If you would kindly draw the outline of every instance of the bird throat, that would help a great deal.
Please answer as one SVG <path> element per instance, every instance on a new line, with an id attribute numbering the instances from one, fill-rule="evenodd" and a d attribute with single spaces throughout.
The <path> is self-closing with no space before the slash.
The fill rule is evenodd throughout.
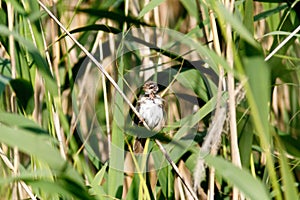
<path id="1" fill-rule="evenodd" d="M 147 93 L 143 96 L 148 97 L 152 100 L 154 100 L 155 96 L 155 95 L 152 91 L 151 93 Z"/>

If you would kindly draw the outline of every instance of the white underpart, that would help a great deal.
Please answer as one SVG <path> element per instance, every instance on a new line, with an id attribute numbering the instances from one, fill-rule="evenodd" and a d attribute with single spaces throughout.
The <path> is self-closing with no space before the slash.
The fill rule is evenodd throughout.
<path id="1" fill-rule="evenodd" d="M 149 128 L 152 129 L 156 128 L 161 122 L 163 118 L 163 109 L 162 107 L 163 103 L 162 99 L 158 96 L 157 97 L 153 99 L 149 99 L 144 97 L 140 100 L 146 102 L 141 104 L 140 103 L 140 107 L 139 112 L 141 116 L 145 121 Z"/>

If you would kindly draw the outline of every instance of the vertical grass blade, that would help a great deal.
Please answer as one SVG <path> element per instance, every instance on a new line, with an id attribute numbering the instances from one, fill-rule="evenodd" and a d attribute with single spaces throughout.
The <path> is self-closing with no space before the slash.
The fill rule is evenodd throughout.
<path id="1" fill-rule="evenodd" d="M 110 147 L 111 151 L 109 156 L 110 156 L 109 166 L 108 179 L 108 194 L 114 197 L 121 198 L 122 196 L 123 189 L 124 171 L 123 173 L 124 165 L 124 146 L 125 142 L 124 133 L 124 120 L 125 122 L 124 113 L 124 102 L 122 96 L 118 93 L 116 93 L 115 98 L 113 110 L 113 115 L 112 134 Z M 122 58 L 119 64 L 119 74 L 122 78 L 123 69 L 124 69 Z M 123 90 L 123 82 L 121 77 L 118 82 L 118 86 Z"/>

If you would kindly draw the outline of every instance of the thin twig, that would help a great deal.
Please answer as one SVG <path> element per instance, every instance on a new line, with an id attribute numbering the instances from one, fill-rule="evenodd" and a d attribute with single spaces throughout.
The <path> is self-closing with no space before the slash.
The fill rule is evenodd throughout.
<path id="1" fill-rule="evenodd" d="M 171 165 L 178 176 L 182 181 L 185 186 L 190 193 L 194 199 L 198 199 L 192 188 L 186 183 L 183 177 L 180 173 L 178 168 L 174 162 L 172 160 L 168 154 L 165 149 L 162 145 L 159 140 L 156 139 L 155 142 L 158 146 L 161 151 L 164 155 L 167 160 Z"/>
<path id="2" fill-rule="evenodd" d="M 287 37 L 273 50 L 265 59 L 265 61 L 267 61 L 278 51 L 293 37 L 300 31 L 300 25 Z"/>

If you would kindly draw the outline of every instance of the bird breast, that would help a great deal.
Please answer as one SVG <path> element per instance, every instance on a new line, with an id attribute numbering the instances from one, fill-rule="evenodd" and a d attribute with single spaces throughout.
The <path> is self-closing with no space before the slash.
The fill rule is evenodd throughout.
<path id="1" fill-rule="evenodd" d="M 154 99 L 148 98 L 142 98 L 141 101 L 140 107 L 139 112 L 141 116 L 145 121 L 150 129 L 153 129 L 160 125 L 163 119 L 163 110 L 162 105 L 163 107 L 163 102 L 161 98 L 152 98 Z"/>

